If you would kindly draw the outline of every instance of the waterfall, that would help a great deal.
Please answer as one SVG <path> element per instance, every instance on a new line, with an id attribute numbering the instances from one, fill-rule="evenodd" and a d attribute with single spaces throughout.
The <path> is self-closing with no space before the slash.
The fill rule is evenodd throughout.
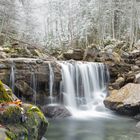
<path id="1" fill-rule="evenodd" d="M 15 83 L 15 66 L 13 62 L 12 62 L 11 66 L 10 79 L 10 86 L 12 90 L 13 94 L 14 93 Z"/>
<path id="2" fill-rule="evenodd" d="M 34 100 L 35 106 L 37 103 L 36 97 L 37 95 L 37 80 L 35 74 L 35 72 L 32 72 L 31 75 L 31 86 L 34 91 Z"/>
<path id="3" fill-rule="evenodd" d="M 104 64 L 100 63 L 86 62 L 71 62 L 73 63 L 65 62 L 60 62 L 59 64 L 61 65 L 62 69 L 62 76 L 61 89 L 61 93 L 63 96 L 63 104 L 71 110 L 82 111 L 88 110 L 92 110 L 96 111 L 101 109 L 101 106 L 103 106 L 103 99 L 105 98 L 107 91 L 107 85 L 109 78 L 109 76 L 107 68 Z"/>
<path id="4" fill-rule="evenodd" d="M 53 91 L 54 77 L 54 73 L 50 62 L 49 64 L 49 73 L 50 71 L 49 80 L 49 87 L 50 97 L 50 101 L 52 105 L 53 103 Z"/>

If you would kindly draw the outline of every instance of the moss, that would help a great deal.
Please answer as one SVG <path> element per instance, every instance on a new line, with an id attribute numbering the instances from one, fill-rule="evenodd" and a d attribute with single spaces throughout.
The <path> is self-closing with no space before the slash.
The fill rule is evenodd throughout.
<path id="1" fill-rule="evenodd" d="M 7 140 L 11 140 L 8 136 L 6 139 Z"/>
<path id="2" fill-rule="evenodd" d="M 19 124 L 14 124 L 16 125 L 7 125 L 7 129 L 8 129 L 6 133 L 7 137 L 11 140 L 20 140 L 18 139 L 28 140 L 28 132 L 26 128 Z"/>
<path id="3" fill-rule="evenodd" d="M 13 101 L 12 100 L 12 99 L 11 95 L 8 94 L 4 87 L 2 82 L 0 80 L 0 103 L 9 102 Z"/>
<path id="4" fill-rule="evenodd" d="M 44 121 L 45 122 L 46 121 L 47 122 L 45 117 L 43 113 L 42 113 L 38 107 L 32 106 L 28 111 L 28 113 L 37 113 L 40 119 Z"/>
<path id="5" fill-rule="evenodd" d="M 13 132 L 7 131 L 6 130 L 6 134 L 8 138 L 8 139 L 12 140 L 16 138 L 15 134 Z"/>
<path id="6" fill-rule="evenodd" d="M 7 124 L 14 123 L 12 124 L 16 123 L 20 123 L 21 121 L 21 108 L 17 106 L 10 106 L 7 108 L 6 109 L 3 113 L 4 114 L 0 115 L 0 123 Z"/>
<path id="7" fill-rule="evenodd" d="M 7 129 L 6 135 L 8 136 L 7 140 L 17 140 L 21 139 L 26 140 L 37 140 L 41 139 L 41 135 L 42 137 L 45 133 L 48 125 L 48 123 L 45 117 L 41 111 L 37 107 L 30 105 L 24 104 L 23 107 L 25 112 L 24 116 L 28 118 L 26 120 L 25 122 L 21 122 L 21 108 L 17 106 L 11 106 L 7 108 L 6 109 L 0 117 L 0 123 L 5 125 Z"/>
<path id="8" fill-rule="evenodd" d="M 6 139 L 9 140 L 20 140 L 18 139 L 27 140 L 39 140 L 45 134 L 48 124 L 48 123 L 45 117 L 38 107 L 32 106 L 34 105 L 22 104 L 22 108 L 13 104 L 5 104 L 3 113 L 0 114 L 0 124 L 4 125 L 7 129 L 6 133 L 7 137 Z M 11 102 L 13 101 L 13 96 L 11 91 L 7 91 L 4 86 L 2 82 L 0 80 L 0 103 Z M 20 113 L 23 111 L 23 108 L 25 112 L 24 116 Z M 25 117 L 25 121 L 23 122 L 21 121 L 22 117 Z"/>
<path id="9" fill-rule="evenodd" d="M 26 112 L 26 115 L 28 119 L 27 120 L 23 125 L 28 129 L 29 133 L 33 135 L 30 135 L 30 139 L 32 140 L 33 139 L 40 139 L 40 133 L 42 136 L 45 132 L 47 128 L 48 124 L 48 123 L 45 117 L 38 107 L 36 107 L 31 105 L 29 106 L 28 107 L 28 108 Z"/>

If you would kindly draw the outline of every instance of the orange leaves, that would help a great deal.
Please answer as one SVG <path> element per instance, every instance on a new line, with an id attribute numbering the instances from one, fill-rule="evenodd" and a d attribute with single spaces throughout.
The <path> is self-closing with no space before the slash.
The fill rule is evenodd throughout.
<path id="1" fill-rule="evenodd" d="M 14 105 L 21 106 L 22 105 L 22 101 L 17 99 L 18 100 L 12 101 L 14 102 L 9 102 L 6 104 L 11 105 L 13 104 Z"/>
<path id="2" fill-rule="evenodd" d="M 0 106 L 0 112 L 2 112 L 7 108 L 5 107 L 13 105 L 17 106 L 21 106 L 22 105 L 22 101 L 17 99 L 17 100 L 11 102 L 1 103 Z"/>

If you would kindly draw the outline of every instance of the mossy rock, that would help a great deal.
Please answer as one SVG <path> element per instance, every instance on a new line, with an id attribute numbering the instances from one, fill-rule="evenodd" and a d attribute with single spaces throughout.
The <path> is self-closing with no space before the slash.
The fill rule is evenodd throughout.
<path id="1" fill-rule="evenodd" d="M 30 135 L 29 138 L 29 139 L 33 140 L 31 139 L 35 140 L 34 139 L 40 140 L 42 135 L 44 135 L 47 129 L 48 123 L 45 117 L 38 107 L 30 105 L 26 105 L 23 107 L 27 109 L 26 111 L 27 121 L 23 124 L 30 134 L 35 134 L 34 135 Z"/>
<path id="2" fill-rule="evenodd" d="M 9 139 L 10 140 L 28 140 L 28 135 L 29 135 L 28 131 L 25 127 L 20 124 L 16 124 L 14 125 L 8 125 L 6 126 L 7 128 L 6 134 Z"/>
<path id="3" fill-rule="evenodd" d="M 22 111 L 20 107 L 16 106 L 8 106 L 5 110 L 0 116 L 0 123 L 5 124 L 3 125 L 9 124 L 13 124 L 22 122 L 21 121 L 21 113 Z"/>
<path id="4" fill-rule="evenodd" d="M 6 89 L 5 89 L 3 84 L 0 80 L 0 103 L 9 102 L 11 102 L 13 100 L 12 97 L 12 92 L 11 94 L 7 93 Z"/>
<path id="5" fill-rule="evenodd" d="M 6 138 L 3 140 L 41 140 L 47 129 L 48 125 L 48 123 L 45 117 L 38 107 L 28 104 L 23 104 L 23 103 L 19 105 L 17 104 L 13 104 L 13 102 L 15 99 L 13 95 L 12 91 L 9 91 L 4 84 L 0 81 L 0 108 L 1 106 L 0 115 L 0 124 L 6 127 L 6 131 L 1 133 L 0 137 L 2 136 Z M 1 138 L 0 140 L 2 140 Z"/>
<path id="6" fill-rule="evenodd" d="M 23 104 L 24 114 L 24 116 L 21 112 L 23 111 L 20 107 L 15 106 L 11 106 L 7 108 L 6 109 L 0 116 L 0 124 L 5 125 L 7 129 L 6 134 L 8 136 L 9 140 L 41 140 L 42 137 L 45 133 L 47 129 L 48 125 L 48 123 L 45 117 L 41 111 L 40 111 L 38 107 L 27 104 Z M 26 117 L 26 120 L 22 121 L 22 118 L 23 116 Z"/>

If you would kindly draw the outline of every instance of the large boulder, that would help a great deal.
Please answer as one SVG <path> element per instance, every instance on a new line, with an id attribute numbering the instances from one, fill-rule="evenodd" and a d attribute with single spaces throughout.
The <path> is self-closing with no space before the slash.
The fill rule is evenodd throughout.
<path id="1" fill-rule="evenodd" d="M 130 83 L 126 85 L 119 90 L 118 91 L 116 90 L 109 95 L 104 101 L 105 106 L 110 109 L 122 114 L 129 115 L 135 115 L 140 113 L 140 84 L 134 84 Z"/>
<path id="2" fill-rule="evenodd" d="M 21 80 L 16 81 L 16 84 L 15 85 L 18 90 L 19 90 L 23 97 L 33 96 L 35 93 L 35 91 L 25 82 Z"/>
<path id="3" fill-rule="evenodd" d="M 0 139 L 3 140 L 41 140 L 47 129 L 48 123 L 45 117 L 41 111 L 37 107 L 30 104 L 26 104 L 22 103 L 19 99 L 15 98 L 15 97 L 10 89 L 0 81 Z"/>
<path id="4" fill-rule="evenodd" d="M 61 105 L 45 105 L 47 106 L 43 106 L 42 109 L 46 117 L 55 119 L 58 118 L 63 118 L 68 117 L 72 115 L 67 108 Z"/>

